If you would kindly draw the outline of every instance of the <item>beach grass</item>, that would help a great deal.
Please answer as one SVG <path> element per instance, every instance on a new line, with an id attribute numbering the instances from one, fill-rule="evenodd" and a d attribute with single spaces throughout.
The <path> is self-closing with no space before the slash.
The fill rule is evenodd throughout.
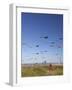
<path id="1" fill-rule="evenodd" d="M 21 68 L 21 76 L 24 77 L 38 76 L 52 76 L 59 75 L 63 75 L 63 65 L 51 65 L 53 66 L 47 65 L 35 65 L 29 66 L 27 67 L 23 65 Z"/>

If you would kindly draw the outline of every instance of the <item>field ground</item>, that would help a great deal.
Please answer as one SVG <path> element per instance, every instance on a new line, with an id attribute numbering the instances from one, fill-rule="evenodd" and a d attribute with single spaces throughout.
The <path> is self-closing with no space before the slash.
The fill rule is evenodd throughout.
<path id="1" fill-rule="evenodd" d="M 24 77 L 38 76 L 52 76 L 59 75 L 63 75 L 63 64 L 22 64 L 21 67 L 21 76 Z"/>

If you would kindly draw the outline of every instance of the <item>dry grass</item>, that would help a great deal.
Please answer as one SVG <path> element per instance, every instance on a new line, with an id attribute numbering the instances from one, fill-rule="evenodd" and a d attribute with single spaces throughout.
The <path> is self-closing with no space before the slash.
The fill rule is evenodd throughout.
<path id="1" fill-rule="evenodd" d="M 59 75 L 63 75 L 63 65 L 51 65 L 53 66 L 49 65 L 35 65 L 29 66 L 27 67 L 23 65 L 21 68 L 21 76 L 24 77 L 38 76 L 52 76 Z"/>

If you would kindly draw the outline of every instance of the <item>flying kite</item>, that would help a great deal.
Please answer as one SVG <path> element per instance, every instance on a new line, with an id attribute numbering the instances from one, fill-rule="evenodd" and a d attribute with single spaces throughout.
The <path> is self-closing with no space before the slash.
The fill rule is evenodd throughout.
<path id="1" fill-rule="evenodd" d="M 50 45 L 50 47 L 54 47 L 54 45 Z"/>
<path id="2" fill-rule="evenodd" d="M 48 39 L 48 36 L 43 36 L 45 37 L 39 37 L 41 38 Z"/>
<path id="3" fill-rule="evenodd" d="M 39 45 L 36 45 L 36 47 L 39 47 Z"/>
<path id="4" fill-rule="evenodd" d="M 37 53 L 32 53 L 38 55 L 39 55 L 38 51 Z"/>
<path id="5" fill-rule="evenodd" d="M 24 45 L 30 48 L 32 48 L 29 44 L 25 43 L 22 43 L 22 45 Z"/>
<path id="6" fill-rule="evenodd" d="M 55 44 L 55 42 L 51 42 L 51 44 Z"/>
<path id="7" fill-rule="evenodd" d="M 59 40 L 63 40 L 63 38 L 59 38 Z"/>

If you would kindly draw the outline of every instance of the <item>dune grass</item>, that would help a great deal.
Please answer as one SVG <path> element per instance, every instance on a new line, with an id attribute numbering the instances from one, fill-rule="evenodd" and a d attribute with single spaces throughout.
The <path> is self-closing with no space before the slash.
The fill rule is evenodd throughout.
<path id="1" fill-rule="evenodd" d="M 62 66 L 56 65 L 52 65 L 51 70 L 49 66 L 39 66 L 38 64 L 37 68 L 35 65 L 31 67 L 23 67 L 22 65 L 21 70 L 21 76 L 24 77 L 38 76 L 51 76 L 55 75 L 53 76 L 58 75 L 63 75 L 63 66 L 61 65 Z"/>

